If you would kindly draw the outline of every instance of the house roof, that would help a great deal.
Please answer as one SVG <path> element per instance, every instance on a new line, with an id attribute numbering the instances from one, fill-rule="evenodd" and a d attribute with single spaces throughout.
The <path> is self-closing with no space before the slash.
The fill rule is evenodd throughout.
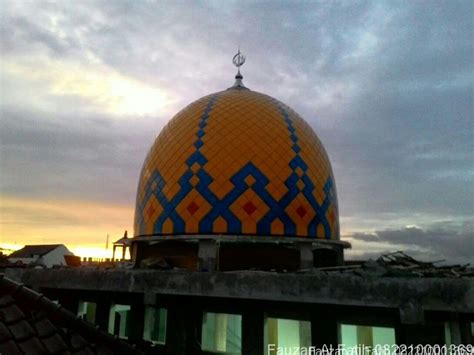
<path id="1" fill-rule="evenodd" d="M 10 258 L 28 258 L 32 257 L 36 255 L 42 256 L 61 246 L 65 246 L 62 244 L 54 244 L 52 245 L 27 245 L 9 255 Z"/>
<path id="2" fill-rule="evenodd" d="M 79 318 L 69 311 L 40 294 L 13 281 L 0 274 L 0 354 L 61 354 L 65 353 L 76 354 L 136 354 L 141 352 L 129 344 L 115 337 L 96 328 L 91 324 Z"/>

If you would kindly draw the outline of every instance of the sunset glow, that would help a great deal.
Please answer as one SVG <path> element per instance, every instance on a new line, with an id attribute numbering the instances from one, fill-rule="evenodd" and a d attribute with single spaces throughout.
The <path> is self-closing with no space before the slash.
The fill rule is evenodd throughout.
<path id="1" fill-rule="evenodd" d="M 2 197 L 0 229 L 1 238 L 0 247 L 7 249 L 14 250 L 21 248 L 26 244 L 64 244 L 76 254 L 85 257 L 91 257 L 104 258 L 112 256 L 112 243 L 121 238 L 126 230 L 132 233 L 131 226 L 133 215 L 133 208 L 82 201 L 45 200 L 41 201 Z M 109 235 L 109 251 L 105 250 L 107 235 Z"/>
<path id="2" fill-rule="evenodd" d="M 30 57 L 14 61 L 4 60 L 2 65 L 3 75 L 19 77 L 30 82 L 30 85 L 35 85 L 40 82 L 47 85 L 49 93 L 58 97 L 78 97 L 90 102 L 89 108 L 118 116 L 151 114 L 163 110 L 172 102 L 169 96 L 164 91 L 123 75 L 100 64 L 92 63 L 85 65 L 72 62 L 44 61 L 35 59 L 33 63 Z M 34 71 L 30 70 L 34 65 L 38 69 Z"/>

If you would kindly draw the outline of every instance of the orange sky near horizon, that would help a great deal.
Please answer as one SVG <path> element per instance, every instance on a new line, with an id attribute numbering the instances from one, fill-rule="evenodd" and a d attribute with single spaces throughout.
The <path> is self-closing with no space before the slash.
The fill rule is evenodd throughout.
<path id="1" fill-rule="evenodd" d="M 125 205 L 101 203 L 95 201 L 50 199 L 38 200 L 5 196 L 0 196 L 0 250 L 7 254 L 15 250 L 21 249 L 24 245 L 39 244 L 64 244 L 72 252 L 79 257 L 112 258 L 112 243 L 121 238 L 127 229 L 129 238 L 133 236 L 133 226 L 134 205 Z M 352 249 L 346 251 L 346 255 L 350 258 L 357 258 L 368 250 L 372 252 L 393 250 L 394 246 L 386 242 L 381 242 L 376 245 L 352 238 L 350 234 L 359 228 L 353 228 L 351 221 L 341 216 L 342 239 L 352 244 Z M 109 248 L 106 250 L 106 243 L 107 235 L 109 235 Z M 412 251 L 416 248 L 412 246 Z"/>
<path id="2" fill-rule="evenodd" d="M 64 244 L 77 255 L 84 257 L 110 257 L 112 253 L 112 243 L 123 236 L 125 230 L 128 230 L 129 236 L 134 235 L 132 231 L 134 207 L 86 201 L 68 200 L 34 200 L 22 198 L 1 196 L 0 201 L 0 248 L 14 250 L 22 248 L 25 244 Z M 106 243 L 107 235 L 109 235 L 109 249 L 106 251 Z"/>
<path id="3" fill-rule="evenodd" d="M 126 229 L 129 237 L 133 236 L 133 222 L 134 206 L 102 203 L 82 200 L 67 200 L 51 199 L 39 200 L 1 196 L 0 201 L 0 247 L 6 255 L 28 244 L 65 244 L 71 252 L 81 257 L 112 258 L 112 243 L 122 237 Z M 109 237 L 109 248 L 106 249 L 107 233 Z M 353 242 L 350 238 L 345 238 L 348 242 Z"/>

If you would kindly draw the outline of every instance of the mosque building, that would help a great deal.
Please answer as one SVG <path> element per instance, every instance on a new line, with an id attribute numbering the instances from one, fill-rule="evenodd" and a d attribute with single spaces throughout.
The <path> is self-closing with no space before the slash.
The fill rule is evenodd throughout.
<path id="1" fill-rule="evenodd" d="M 302 348 L 329 346 L 417 344 L 456 344 L 471 342 L 471 323 L 474 319 L 474 278 L 421 277 L 393 276 L 379 264 L 351 265 L 344 260 L 344 250 L 351 246 L 340 238 L 336 183 L 327 152 L 315 132 L 304 119 L 287 105 L 268 95 L 251 90 L 244 85 L 240 69 L 246 59 L 240 51 L 232 59 L 238 70 L 234 84 L 227 89 L 198 99 L 177 113 L 160 132 L 146 156 L 138 183 L 133 238 L 126 239 L 126 247 L 130 246 L 131 261 L 109 269 L 85 268 L 33 269 L 23 270 L 19 280 L 104 330 L 149 352 L 173 354 L 277 354 L 279 348 Z"/>
<path id="2" fill-rule="evenodd" d="M 295 111 L 272 97 L 250 90 L 244 86 L 239 68 L 234 85 L 226 90 L 206 96 L 190 104 L 176 115 L 159 134 L 149 151 L 142 168 L 138 187 L 134 226 L 136 247 L 134 251 L 138 262 L 156 254 L 163 245 L 152 246 L 149 241 L 158 240 L 178 241 L 195 239 L 211 241 L 200 249 L 219 249 L 218 270 L 250 268 L 256 266 L 271 269 L 298 269 L 300 252 L 295 252 L 294 246 L 301 248 L 307 260 L 315 243 L 334 253 L 333 259 L 342 258 L 342 249 L 350 244 L 339 241 L 339 226 L 336 187 L 328 155 L 319 139 L 312 129 Z M 234 58 L 234 63 L 240 67 L 246 58 L 239 52 Z M 185 248 L 192 255 L 190 243 L 174 243 L 177 249 Z M 194 269 L 197 265 L 198 253 L 195 253 Z M 281 244 L 292 248 L 275 246 L 276 241 Z M 188 258 L 186 262 L 194 262 Z"/>

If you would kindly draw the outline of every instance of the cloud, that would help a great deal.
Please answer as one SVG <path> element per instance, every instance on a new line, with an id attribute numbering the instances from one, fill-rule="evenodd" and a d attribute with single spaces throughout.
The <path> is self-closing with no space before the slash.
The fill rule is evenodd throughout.
<path id="1" fill-rule="evenodd" d="M 431 259 L 431 261 L 443 259 L 448 263 L 472 263 L 472 257 L 474 249 L 474 219 L 459 225 L 450 221 L 445 221 L 434 223 L 425 229 L 415 226 L 396 229 L 379 230 L 372 233 L 357 232 L 346 236 L 355 246 L 354 254 L 361 258 L 377 257 L 386 252 L 400 250 L 404 251 L 410 255 L 424 259 Z"/>
<path id="2" fill-rule="evenodd" d="M 37 110 L 36 112 L 16 110 L 3 110 L 4 115 L 0 124 L 1 167 L 0 184 L 2 195 L 27 197 L 34 199 L 69 198 L 90 201 L 102 201 L 133 204 L 139 175 L 146 151 L 153 141 L 156 127 L 164 123 L 149 119 L 134 121 L 122 120 L 114 121 L 102 116 L 87 116 L 73 113 L 57 115 L 52 119 L 42 117 L 48 114 Z"/>
<path id="3" fill-rule="evenodd" d="M 99 112 L 117 117 L 123 116 L 128 117 L 133 115 L 140 116 L 158 112 L 167 112 L 166 107 L 170 105 L 173 100 L 159 88 L 151 87 L 132 78 L 126 77 L 109 68 L 99 64 L 85 66 L 81 64 L 64 62 L 55 60 L 43 61 L 37 59 L 33 61 L 29 58 L 19 58 L 11 59 L 4 60 L 2 67 L 2 81 L 13 87 L 13 90 L 5 93 L 3 99 L 3 105 L 19 105 L 18 99 L 24 99 L 18 92 L 38 85 L 40 89 L 35 92 L 35 106 L 44 110 L 70 112 L 72 100 L 81 101 L 85 104 L 81 107 L 81 112 L 88 113 Z M 34 72 L 30 71 L 33 66 L 36 70 Z M 22 86 L 18 85 L 18 81 L 23 82 Z"/>

